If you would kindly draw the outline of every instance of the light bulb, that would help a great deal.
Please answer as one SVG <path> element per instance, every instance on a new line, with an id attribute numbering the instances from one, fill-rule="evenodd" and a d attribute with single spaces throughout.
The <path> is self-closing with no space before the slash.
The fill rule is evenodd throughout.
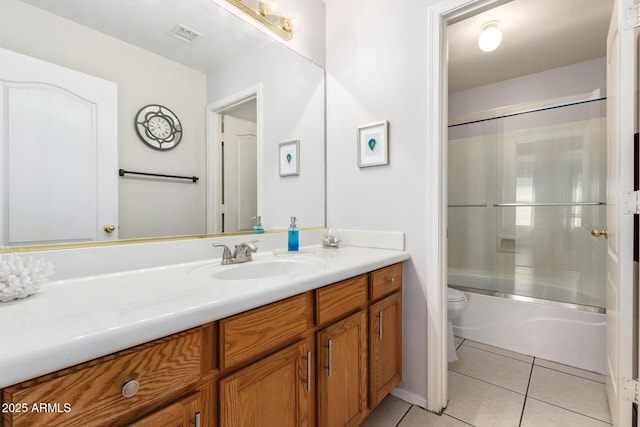
<path id="1" fill-rule="evenodd" d="M 482 27 L 482 31 L 479 37 L 478 41 L 478 45 L 481 50 L 485 52 L 490 52 L 494 50 L 501 44 L 502 38 L 502 33 L 498 26 L 499 22 L 497 21 L 486 22 Z"/>
<path id="2" fill-rule="evenodd" d="M 276 15 L 277 4 L 274 2 L 259 1 L 258 4 L 258 12 L 262 15 L 266 17 L 273 15 Z"/>

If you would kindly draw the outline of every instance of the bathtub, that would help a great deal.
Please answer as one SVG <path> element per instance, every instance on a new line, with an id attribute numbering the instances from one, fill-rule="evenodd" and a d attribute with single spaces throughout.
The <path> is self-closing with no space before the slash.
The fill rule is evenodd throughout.
<path id="1" fill-rule="evenodd" d="M 604 374 L 606 363 L 605 314 L 558 306 L 550 305 L 542 301 L 523 301 L 505 297 L 481 294 L 468 288 L 475 280 L 485 288 L 491 288 L 490 283 L 495 279 L 485 276 L 479 276 L 449 274 L 449 285 L 464 291 L 469 303 L 462 315 L 453 325 L 455 335 L 464 338 L 575 367 Z"/>

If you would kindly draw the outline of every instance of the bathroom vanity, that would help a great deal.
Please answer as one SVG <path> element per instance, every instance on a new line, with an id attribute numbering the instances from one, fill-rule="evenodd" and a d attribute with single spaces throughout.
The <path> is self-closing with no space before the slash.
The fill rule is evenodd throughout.
<path id="1" fill-rule="evenodd" d="M 89 333 L 82 324 L 71 331 L 58 330 L 49 332 L 59 335 L 58 348 L 50 338 L 49 343 L 29 352 L 23 336 L 14 335 L 15 346 L 0 358 L 2 397 L 2 427 L 51 425 L 62 426 L 119 425 L 152 426 L 237 426 L 260 425 L 295 426 L 357 426 L 402 378 L 402 263 L 409 255 L 403 251 L 348 247 L 331 252 L 318 248 L 314 256 L 256 258 L 253 262 L 225 269 L 209 262 L 192 263 L 74 281 L 60 285 L 94 287 L 108 280 L 115 294 L 137 280 L 144 291 L 156 281 L 157 295 L 151 294 L 140 303 L 119 306 L 118 325 L 96 320 L 82 310 L 87 323 L 96 322 Z M 163 283 L 185 275 L 189 298 L 165 292 Z M 117 348 L 131 333 L 142 338 L 150 333 L 159 337 L 126 349 Z M 1 308 L 16 311 L 47 296 L 37 294 L 33 301 L 23 300 Z M 31 331 L 30 339 L 47 341 L 46 328 Z M 66 367 L 43 374 L 39 370 L 65 362 Z M 110 347 L 114 349 L 110 354 L 90 357 Z M 143 314 L 136 321 L 126 309 Z M 297 264 L 312 263 L 311 273 Z M 46 360 L 56 353 L 65 360 Z M 266 279 L 254 279 L 252 275 L 267 274 Z M 77 304 L 69 304 L 72 318 Z M 7 339 L 3 339 L 3 353 L 7 351 Z M 322 268 L 312 267 L 319 258 Z"/>

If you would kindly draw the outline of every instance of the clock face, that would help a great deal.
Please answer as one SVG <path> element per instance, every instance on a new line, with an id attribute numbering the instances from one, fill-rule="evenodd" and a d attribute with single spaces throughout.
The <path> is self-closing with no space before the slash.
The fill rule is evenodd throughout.
<path id="1" fill-rule="evenodd" d="M 154 116 L 149 119 L 148 124 L 148 128 L 150 132 L 154 136 L 159 139 L 164 139 L 171 135 L 171 126 L 169 122 L 164 118 L 160 116 Z"/>
<path id="2" fill-rule="evenodd" d="M 148 145 L 152 148 L 159 150 L 168 150 L 173 148 L 180 142 L 182 135 L 182 128 L 178 117 L 169 109 L 160 105 L 153 104 L 144 107 L 138 112 L 135 122 L 137 132 L 140 138 Z"/>

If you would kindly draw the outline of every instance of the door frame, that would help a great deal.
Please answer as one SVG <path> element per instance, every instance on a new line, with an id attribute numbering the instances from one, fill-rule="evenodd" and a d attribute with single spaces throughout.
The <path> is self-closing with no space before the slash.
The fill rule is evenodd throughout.
<path id="1" fill-rule="evenodd" d="M 426 168 L 429 172 L 427 182 L 426 239 L 427 273 L 425 283 L 427 303 L 427 410 L 440 414 L 447 405 L 448 391 L 447 332 L 447 182 L 448 172 L 447 159 L 448 139 L 447 135 L 448 123 L 448 99 L 447 26 L 473 15 L 511 1 L 509 0 L 442 0 L 428 9 L 427 24 L 428 31 L 427 52 L 427 98 L 428 102 L 427 115 L 427 124 L 428 136 Z"/>
<path id="2" fill-rule="evenodd" d="M 427 184 L 427 265 L 429 265 L 426 279 L 427 315 L 427 410 L 439 413 L 447 406 L 447 386 L 446 329 L 447 245 L 447 143 L 448 105 L 447 48 L 446 27 L 469 16 L 508 2 L 510 0 L 442 0 L 429 8 L 427 22 L 429 39 L 427 57 L 427 98 L 429 102 L 427 112 L 427 126 L 430 144 L 427 149 L 427 170 L 431 171 Z M 627 244 L 623 245 L 632 251 L 632 245 Z M 631 0 L 623 0 L 624 4 L 629 5 Z M 626 184 L 624 189 L 633 183 Z"/>
<path id="3" fill-rule="evenodd" d="M 221 233 L 219 222 L 220 212 L 220 206 L 214 193 L 215 189 L 220 188 L 221 180 L 218 173 L 222 160 L 219 145 L 220 140 L 218 130 L 220 126 L 221 117 L 225 110 L 253 98 L 256 98 L 256 112 L 257 178 L 257 215 L 262 215 L 262 207 L 263 195 L 261 178 L 263 167 L 263 129 L 262 84 L 258 83 L 212 103 L 206 106 L 206 166 L 207 170 L 206 203 L 206 234 L 217 234 Z"/>

